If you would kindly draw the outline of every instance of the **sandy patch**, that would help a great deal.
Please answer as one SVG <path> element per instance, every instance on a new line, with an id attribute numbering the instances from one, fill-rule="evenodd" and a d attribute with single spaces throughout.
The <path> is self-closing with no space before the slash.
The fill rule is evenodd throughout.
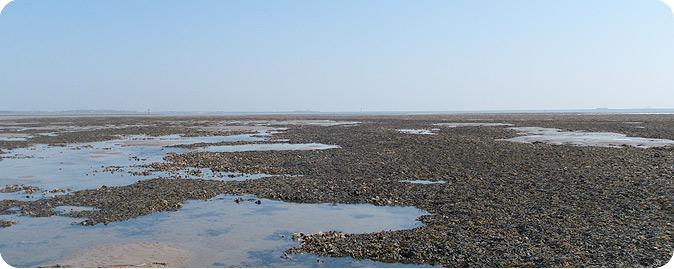
<path id="1" fill-rule="evenodd" d="M 175 247 L 164 243 L 152 242 L 143 242 L 139 243 L 128 243 L 103 246 L 98 247 L 78 253 L 68 258 L 48 266 L 63 266 L 80 268 L 139 267 L 153 268 L 160 267 L 182 267 L 191 256 L 190 252 Z"/>

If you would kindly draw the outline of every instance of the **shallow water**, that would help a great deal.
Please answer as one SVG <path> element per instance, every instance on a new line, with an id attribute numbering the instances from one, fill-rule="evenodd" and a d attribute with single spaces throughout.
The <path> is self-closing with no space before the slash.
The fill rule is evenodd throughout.
<path id="1" fill-rule="evenodd" d="M 150 242 L 165 243 L 190 253 L 191 258 L 185 261 L 185 266 L 198 267 L 250 266 L 301 267 L 408 267 L 417 265 L 393 264 L 347 258 L 321 257 L 308 254 L 301 254 L 284 257 L 284 251 L 299 244 L 290 238 L 293 232 L 312 233 L 335 230 L 350 233 L 364 233 L 385 230 L 409 229 L 422 226 L 416 219 L 428 213 L 413 207 L 382 207 L 363 205 L 297 204 L 262 199 L 258 206 L 255 196 L 246 196 L 244 202 L 234 203 L 235 196 L 219 196 L 208 201 L 188 201 L 176 212 L 162 212 L 125 221 L 90 227 L 72 224 L 83 220 L 61 216 L 37 218 L 20 216 L 17 208 L 12 215 L 3 215 L 0 219 L 18 221 L 15 225 L 0 230 L 0 251 L 5 261 L 14 266 L 25 267 L 54 264 L 79 255 L 84 251 L 111 244 L 128 244 Z M 103 185 L 110 186 L 128 185 L 140 180 L 164 176 L 218 180 L 250 180 L 270 176 L 263 174 L 252 175 L 192 168 L 170 172 L 156 172 L 150 175 L 135 175 L 128 173 L 145 171 L 135 166 L 161 161 L 166 153 L 180 153 L 192 150 L 167 146 L 205 142 L 212 143 L 227 141 L 260 141 L 269 139 L 267 131 L 256 134 L 206 137 L 184 137 L 176 135 L 158 137 L 130 136 L 110 141 L 66 145 L 62 147 L 42 145 L 8 151 L 0 162 L 0 186 L 15 184 L 32 185 L 44 191 L 33 193 L 0 193 L 0 199 L 33 200 L 64 193 L 60 190 L 68 191 L 97 188 Z M 339 148 L 335 145 L 274 143 L 208 147 L 201 150 L 243 151 L 286 150 L 313 150 Z M 98 209 L 89 207 L 64 206 L 54 209 L 59 216 L 78 211 Z M 59 192 L 48 192 L 57 188 Z"/>
<path id="2" fill-rule="evenodd" d="M 32 193 L 27 193 L 23 191 L 18 192 L 4 193 L 0 193 L 0 200 L 8 200 L 27 201 L 31 201 L 38 200 L 44 198 L 51 197 L 55 195 L 65 194 L 64 193 L 66 192 L 52 193 L 48 191 L 43 191 Z"/>
<path id="3" fill-rule="evenodd" d="M 0 133 L 0 141 L 26 141 L 31 138 L 32 138 L 32 136 L 27 134 L 21 133 Z"/>
<path id="4" fill-rule="evenodd" d="M 90 143 L 72 144 L 62 147 L 57 147 L 45 145 L 38 145 L 28 148 L 15 149 L 3 154 L 3 158 L 0 162 L 0 186 L 17 184 L 30 185 L 46 190 L 51 190 L 56 188 L 77 190 L 97 188 L 103 185 L 110 186 L 119 186 L 128 185 L 140 180 L 157 177 L 157 175 L 140 176 L 127 173 L 145 169 L 134 169 L 129 167 L 158 162 L 162 162 L 166 153 L 182 153 L 190 150 L 181 148 L 168 148 L 163 146 L 172 145 L 189 144 L 203 142 L 210 143 L 226 141 L 260 141 L 265 139 L 248 135 L 219 136 L 201 137 L 183 137 L 179 135 L 157 137 L 131 136 L 115 140 Z M 221 180 L 229 179 L 234 180 L 239 178 L 226 175 Z M 247 178 L 249 175 L 241 175 Z"/>
<path id="5" fill-rule="evenodd" d="M 4 159 L 0 161 L 0 185 L 21 184 L 35 186 L 45 190 L 49 190 L 57 188 L 74 190 L 96 188 L 103 185 L 112 186 L 127 185 L 145 177 L 133 176 L 125 172 L 102 172 L 104 167 L 115 166 L 126 167 L 132 165 L 137 165 L 162 160 L 163 154 L 168 151 L 161 148 L 125 148 L 110 142 L 99 142 L 82 145 L 71 145 L 64 147 L 53 147 L 45 145 L 39 145 L 29 148 L 13 150 L 3 155 Z"/>
<path id="6" fill-rule="evenodd" d="M 623 134 L 607 132 L 561 131 L 563 130 L 552 128 L 530 127 L 516 127 L 511 129 L 520 132 L 522 136 L 508 139 L 504 139 L 507 141 L 523 143 L 528 143 L 539 142 L 557 145 L 567 144 L 579 146 L 617 147 L 630 146 L 641 148 L 647 148 L 671 146 L 674 145 L 674 141 L 665 139 L 661 139 L 637 137 L 629 137 Z"/>
<path id="7" fill-rule="evenodd" d="M 126 221 L 88 227 L 70 224 L 77 219 L 64 217 L 36 218 L 12 216 L 19 224 L 0 230 L 0 251 L 5 261 L 14 266 L 25 267 L 54 264 L 81 251 L 101 245 L 136 242 L 158 242 L 168 244 L 190 252 L 192 257 L 184 264 L 191 267 L 264 266 L 281 266 L 285 267 L 302 266 L 359 266 L 376 267 L 411 266 L 368 261 L 356 261 L 350 258 L 332 258 L 303 254 L 282 258 L 284 251 L 299 244 L 290 238 L 294 232 L 315 233 L 334 230 L 349 233 L 364 233 L 385 230 L 410 229 L 423 225 L 416 218 L 428 213 L 413 207 L 383 207 L 368 205 L 295 204 L 263 199 L 259 205 L 254 203 L 257 199 L 253 196 L 243 196 L 250 201 L 238 203 L 233 202 L 238 197 L 222 195 L 208 201 L 188 201 L 180 211 L 157 213 Z"/>

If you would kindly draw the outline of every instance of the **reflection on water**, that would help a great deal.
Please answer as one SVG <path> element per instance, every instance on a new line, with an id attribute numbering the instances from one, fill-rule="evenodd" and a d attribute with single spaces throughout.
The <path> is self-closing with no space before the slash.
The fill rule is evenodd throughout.
<path id="1" fill-rule="evenodd" d="M 174 246 L 191 254 L 183 265 L 193 267 L 261 266 L 290 267 L 294 266 L 329 267 L 388 267 L 411 266 L 345 258 L 319 257 L 308 254 L 285 256 L 284 251 L 299 244 L 290 238 L 294 232 L 311 233 L 334 230 L 350 233 L 364 233 L 385 230 L 410 229 L 422 225 L 415 219 L 428 213 L 413 207 L 380 207 L 364 205 L 295 204 L 262 199 L 258 205 L 256 197 L 249 196 L 235 203 L 236 196 L 219 196 L 208 201 L 188 201 L 180 210 L 173 212 L 162 212 L 125 221 L 89 227 L 72 224 L 82 221 L 64 216 L 80 211 L 99 210 L 91 207 L 64 206 L 56 208 L 57 216 L 42 218 L 21 216 L 17 207 L 1 219 L 17 221 L 15 225 L 0 230 L 0 253 L 9 264 L 21 267 L 53 265 L 62 261 L 76 261 L 78 253 L 106 245 L 139 243 L 132 246 L 162 245 Z M 33 200 L 77 190 L 98 188 L 103 185 L 110 186 L 128 185 L 140 180 L 163 176 L 220 180 L 239 180 L 258 179 L 269 175 L 259 174 L 252 175 L 192 168 L 169 172 L 139 173 L 145 170 L 136 166 L 162 161 L 166 153 L 182 153 L 192 150 L 167 146 L 198 143 L 214 143 L 226 141 L 266 141 L 270 134 L 265 131 L 255 134 L 202 137 L 186 137 L 175 135 L 157 137 L 129 136 L 110 141 L 53 146 L 41 145 L 7 151 L 0 162 L 0 186 L 16 184 L 30 185 L 42 189 L 37 192 L 0 193 L 0 199 Z M 230 152 L 243 151 L 293 150 L 318 150 L 340 148 L 336 145 L 273 143 L 205 147 L 197 150 Z"/>
<path id="2" fill-rule="evenodd" d="M 0 186 L 18 184 L 35 186 L 48 191 L 56 188 L 76 190 L 97 188 L 103 185 L 110 186 L 119 186 L 128 185 L 138 181 L 160 176 L 171 176 L 185 178 L 200 178 L 222 180 L 237 180 L 258 179 L 267 175 L 260 174 L 252 175 L 218 172 L 202 169 L 195 174 L 191 169 L 173 172 L 137 173 L 146 170 L 137 166 L 164 161 L 163 157 L 168 153 L 182 153 L 192 150 L 170 146 L 200 143 L 236 142 L 242 141 L 249 142 L 269 141 L 269 134 L 266 130 L 259 133 L 238 135 L 185 137 L 180 135 L 171 135 L 155 137 L 141 136 L 126 136 L 116 140 L 88 143 L 70 144 L 61 147 L 57 146 L 39 145 L 28 148 L 14 149 L 3 154 L 0 163 Z M 303 144 L 271 143 L 269 144 L 254 144 L 211 146 L 195 149 L 199 151 L 220 152 L 266 151 L 279 150 L 322 150 L 339 148 L 339 146 L 314 143 Z M 21 200 L 42 198 L 37 195 L 0 194 L 0 199 L 16 199 Z"/>
<path id="3" fill-rule="evenodd" d="M 51 190 L 56 188 L 77 190 L 97 188 L 103 185 L 110 186 L 119 186 L 128 185 L 137 181 L 170 174 L 131 174 L 127 172 L 137 172 L 145 169 L 135 169 L 131 167 L 157 162 L 162 162 L 166 153 L 185 153 L 189 149 L 165 147 L 164 146 L 198 143 L 213 143 L 227 141 L 260 141 L 265 139 L 250 134 L 242 135 L 194 137 L 185 137 L 178 135 L 173 135 L 156 137 L 138 136 L 129 136 L 114 140 L 90 143 L 70 144 L 62 147 L 42 145 L 12 150 L 2 155 L 4 159 L 0 160 L 0 186 L 18 184 L 35 186 L 45 190 Z M 12 194 L 2 194 L 0 198 L 9 199 L 16 198 L 24 200 L 41 198 L 37 195 L 28 197 Z M 224 174 L 221 180 L 259 178 L 260 176 L 239 175 L 233 177 L 229 174 Z"/>
<path id="4" fill-rule="evenodd" d="M 506 141 L 525 143 L 539 142 L 557 145 L 567 144 L 579 146 L 617 147 L 628 146 L 643 148 L 661 147 L 674 145 L 674 141 L 665 139 L 660 139 L 636 137 L 629 137 L 624 134 L 605 132 L 564 131 L 554 128 L 526 127 L 510 128 L 519 132 L 523 136 L 506 139 Z"/>
<path id="5" fill-rule="evenodd" d="M 31 138 L 32 136 L 27 134 L 21 133 L 0 133 L 0 141 L 25 141 Z"/>
<path id="6" fill-rule="evenodd" d="M 27 193 L 24 191 L 19 191 L 15 192 L 8 192 L 4 193 L 0 192 L 0 200 L 7 200 L 28 201 L 32 201 L 57 195 L 63 194 L 66 192 L 57 192 L 43 191 L 31 193 Z"/>
<path id="7" fill-rule="evenodd" d="M 290 238 L 293 232 L 315 233 L 333 230 L 349 233 L 364 233 L 385 230 L 410 229 L 423 225 L 415 219 L 428 213 L 413 207 L 382 207 L 367 205 L 296 204 L 263 199 L 258 205 L 254 196 L 243 196 L 245 202 L 235 203 L 235 199 L 240 197 L 222 195 L 207 201 L 188 201 L 180 211 L 157 213 L 126 221 L 88 227 L 70 224 L 76 219 L 62 217 L 36 218 L 12 216 L 19 224 L 0 230 L 0 251 L 7 262 L 14 266 L 25 267 L 54 264 L 81 251 L 101 245 L 136 242 L 162 242 L 190 252 L 192 257 L 185 264 L 190 267 L 239 266 L 383 266 L 388 267 L 397 265 L 367 261 L 355 261 L 349 258 L 320 258 L 322 263 L 317 263 L 317 256 L 302 254 L 283 258 L 285 250 L 298 244 Z"/>
<path id="8" fill-rule="evenodd" d="M 154 147 L 124 148 L 111 142 L 98 142 L 85 144 L 71 145 L 64 147 L 55 147 L 44 145 L 37 145 L 33 147 L 13 150 L 3 155 L 4 159 L 0 163 L 0 185 L 15 184 L 22 184 L 35 186 L 47 190 L 58 188 L 74 190 L 96 188 L 103 185 L 112 186 L 127 185 L 144 178 L 132 176 L 125 172 L 103 171 L 105 167 L 114 166 L 124 167 L 132 165 L 137 165 L 155 161 L 161 161 L 166 149 Z M 31 158 L 12 158 L 17 156 L 26 156 Z"/>

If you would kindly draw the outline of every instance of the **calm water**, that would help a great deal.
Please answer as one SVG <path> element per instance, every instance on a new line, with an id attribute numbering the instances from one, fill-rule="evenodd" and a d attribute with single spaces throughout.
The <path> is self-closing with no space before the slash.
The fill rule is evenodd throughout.
<path id="1" fill-rule="evenodd" d="M 413 207 L 380 207 L 368 205 L 295 204 L 263 199 L 259 205 L 254 202 L 255 196 L 246 196 L 250 201 L 234 203 L 235 196 L 223 196 L 206 201 L 191 201 L 186 203 L 183 208 L 175 212 L 163 212 L 111 224 L 86 227 L 70 224 L 78 219 L 63 217 L 37 218 L 12 216 L 19 224 L 0 230 L 0 252 L 7 263 L 19 267 L 30 267 L 56 263 L 89 248 L 107 244 L 137 242 L 157 242 L 170 244 L 191 253 L 192 257 L 186 262 L 189 267 L 238 266 L 383 266 L 387 267 L 400 265 L 380 263 L 369 261 L 355 261 L 349 258 L 322 258 L 318 264 L 314 255 L 294 255 L 288 259 L 282 257 L 285 250 L 299 244 L 290 238 L 294 232 L 313 233 L 335 230 L 350 233 L 364 233 L 377 231 L 415 228 L 422 224 L 415 219 L 427 213 Z M 77 206 L 61 210 L 78 210 Z"/>
<path id="2" fill-rule="evenodd" d="M 344 258 L 319 257 L 306 254 L 283 257 L 284 251 L 299 244 L 290 238 L 294 232 L 311 233 L 334 230 L 350 233 L 363 233 L 387 230 L 410 229 L 422 225 L 415 219 L 428 213 L 413 207 L 380 207 L 364 205 L 296 204 L 262 199 L 260 204 L 253 203 L 258 199 L 252 196 L 242 197 L 251 200 L 239 203 L 233 201 L 239 197 L 222 195 L 207 201 L 189 201 L 177 212 L 162 212 L 125 221 L 89 227 L 72 224 L 81 220 L 65 217 L 36 218 L 21 216 L 16 212 L 12 215 L 0 216 L 0 219 L 17 221 L 16 225 L 0 230 L 0 253 L 7 263 L 19 267 L 29 267 L 54 264 L 82 254 L 82 252 L 102 245 L 152 242 L 169 244 L 191 254 L 185 265 L 192 267 L 258 266 L 292 267 L 296 266 L 327 267 L 344 266 L 389 267 L 410 266 Z M 251 175 L 232 172 L 222 173 L 199 168 L 197 177 L 186 170 L 168 174 L 164 172 L 146 176 L 136 176 L 126 172 L 143 170 L 132 166 L 162 161 L 166 153 L 178 153 L 192 150 L 165 146 L 203 142 L 240 141 L 259 141 L 269 139 L 264 133 L 247 135 L 200 137 L 184 137 L 177 135 L 158 137 L 132 136 L 110 141 L 67 145 L 61 148 L 42 145 L 9 151 L 0 162 L 0 186 L 15 184 L 31 185 L 47 190 L 59 188 L 75 190 L 96 188 L 103 185 L 120 186 L 159 176 L 174 176 L 220 180 L 254 180 L 269 176 L 263 174 Z M 338 148 L 334 145 L 274 143 L 269 144 L 252 144 L 204 148 L 199 150 L 217 150 L 229 152 L 259 150 L 314 150 Z M 0 193 L 0 199 L 12 199 L 29 200 L 58 194 L 50 193 L 30 193 Z M 98 209 L 67 206 L 56 208 L 60 212 Z"/>
<path id="3" fill-rule="evenodd" d="M 665 139 L 660 139 L 637 137 L 629 137 L 623 134 L 607 132 L 561 131 L 563 130 L 552 128 L 530 127 L 516 127 L 511 129 L 518 131 L 523 136 L 507 139 L 507 141 L 526 143 L 540 142 L 557 145 L 568 144 L 579 146 L 619 147 L 626 146 L 631 146 L 641 148 L 663 147 L 674 145 L 674 141 Z"/>
<path id="4" fill-rule="evenodd" d="M 56 188 L 76 190 L 97 188 L 103 185 L 110 186 L 122 186 L 131 184 L 139 180 L 154 178 L 160 176 L 173 176 L 190 177 L 184 171 L 173 174 L 158 173 L 147 176 L 138 176 L 132 175 L 126 172 L 145 170 L 133 167 L 156 162 L 162 162 L 164 156 L 168 153 L 180 153 L 192 150 L 222 152 L 285 150 L 318 150 L 339 148 L 335 145 L 274 143 L 266 144 L 251 144 L 220 146 L 211 146 L 198 149 L 175 148 L 170 146 L 198 143 L 211 143 L 245 141 L 256 142 L 268 140 L 264 133 L 226 136 L 184 137 L 177 135 L 157 137 L 131 136 L 116 140 L 92 143 L 72 144 L 62 147 L 56 147 L 44 145 L 38 145 L 28 148 L 16 149 L 1 155 L 5 158 L 0 161 L 0 186 L 15 184 L 21 184 L 35 186 L 49 191 Z M 227 180 L 240 180 L 260 178 L 266 175 L 244 175 L 236 173 L 215 173 L 206 169 L 200 169 L 205 178 Z M 0 198 L 7 195 L 17 197 L 12 194 L 0 194 Z M 105 169 L 117 166 L 120 169 Z"/>

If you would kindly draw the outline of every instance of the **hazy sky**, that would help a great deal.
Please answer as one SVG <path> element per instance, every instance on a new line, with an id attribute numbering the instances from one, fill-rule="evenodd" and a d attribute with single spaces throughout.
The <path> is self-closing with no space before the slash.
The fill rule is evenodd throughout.
<path id="1" fill-rule="evenodd" d="M 367 106 L 368 111 L 530 109 L 674 107 L 674 17 L 669 9 L 659 0 L 405 0 L 330 0 L 277 1 L 268 0 L 14 0 L 0 16 L 0 110 L 54 110 L 87 109 L 262 111 L 314 110 L 327 111 L 358 111 Z"/>

